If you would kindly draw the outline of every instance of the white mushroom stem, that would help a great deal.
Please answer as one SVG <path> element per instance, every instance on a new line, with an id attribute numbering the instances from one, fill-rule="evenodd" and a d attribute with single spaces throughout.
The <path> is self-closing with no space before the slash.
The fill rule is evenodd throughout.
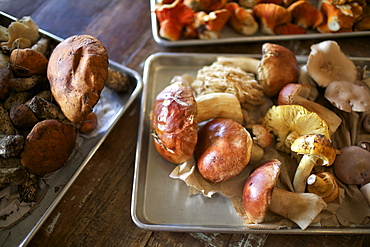
<path id="1" fill-rule="evenodd" d="M 321 198 L 328 196 L 332 193 L 333 189 L 333 186 L 330 186 L 330 184 L 322 178 L 314 174 L 311 174 L 307 179 L 307 185 L 310 186 L 314 187 L 317 191 L 321 193 L 320 196 Z"/>
<path id="2" fill-rule="evenodd" d="M 366 184 L 362 186 L 361 186 L 360 190 L 366 201 L 369 205 L 370 207 L 370 183 L 368 183 Z"/>
<path id="3" fill-rule="evenodd" d="M 260 60 L 255 58 L 249 57 L 229 57 L 221 56 L 217 58 L 217 63 L 219 63 L 225 66 L 238 67 L 244 71 L 252 73 L 257 74 L 258 68 L 260 64 Z"/>
<path id="4" fill-rule="evenodd" d="M 316 165 L 318 159 L 319 159 L 316 155 L 304 154 L 297 168 L 293 181 L 293 185 L 296 193 L 301 193 L 305 192 L 306 185 L 307 181 L 307 179 L 310 175 L 314 166 Z"/>
<path id="5" fill-rule="evenodd" d="M 272 194 L 271 203 L 269 209 L 270 210 L 296 223 L 303 230 L 307 228 L 313 221 L 318 215 L 321 211 L 327 207 L 325 201 L 315 194 L 311 193 L 297 193 L 291 192 L 275 187 Z"/>

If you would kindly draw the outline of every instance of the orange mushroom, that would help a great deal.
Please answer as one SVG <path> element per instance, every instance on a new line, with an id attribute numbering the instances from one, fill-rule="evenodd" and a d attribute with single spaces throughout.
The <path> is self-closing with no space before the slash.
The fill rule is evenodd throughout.
<path id="1" fill-rule="evenodd" d="M 195 13 L 193 22 L 185 27 L 184 36 L 186 38 L 214 39 L 219 38 L 221 33 L 221 31 L 226 24 L 229 19 L 231 14 L 228 10 L 224 9 L 213 11 L 208 14 L 206 12 L 202 11 Z"/>
<path id="2" fill-rule="evenodd" d="M 323 0 L 321 4 L 321 8 L 320 9 L 324 16 L 324 20 L 322 24 L 317 27 L 317 30 L 322 33 L 338 32 L 351 31 L 355 20 L 355 16 L 357 16 L 360 10 L 360 9 L 356 7 L 361 7 L 354 5 L 353 12 L 351 6 L 351 5 L 346 6 L 342 5 L 341 6 L 333 4 L 330 0 Z"/>
<path id="3" fill-rule="evenodd" d="M 326 202 L 330 202 L 334 200 L 338 197 L 339 193 L 339 187 L 335 178 L 331 173 L 327 172 L 320 172 L 322 173 L 312 174 L 310 175 L 307 180 L 307 188 L 308 192 L 313 193 L 319 196 Z"/>
<path id="4" fill-rule="evenodd" d="M 283 7 L 282 6 L 271 3 L 261 3 L 255 6 L 254 5 L 253 12 L 255 17 L 259 20 L 260 24 L 260 31 L 264 34 L 275 34 L 275 27 L 289 22 L 292 20 L 290 12 L 289 12 Z"/>
<path id="5" fill-rule="evenodd" d="M 229 2 L 225 7 L 230 13 L 231 14 L 228 23 L 236 32 L 246 35 L 252 35 L 257 32 L 259 26 L 254 17 L 251 9 L 247 9 L 240 6 L 237 3 L 233 2 Z"/>
<path id="6" fill-rule="evenodd" d="M 217 10 L 222 9 L 228 1 L 229 0 L 183 0 L 184 4 L 190 8 L 194 11 L 197 12 L 201 11 L 210 12 Z"/>
<path id="7" fill-rule="evenodd" d="M 194 11 L 185 5 L 183 4 L 182 0 L 177 0 L 170 4 L 157 5 L 154 11 L 156 15 L 160 25 L 159 35 L 164 38 L 169 40 L 176 41 L 180 39 L 182 32 L 183 28 L 193 20 L 194 16 Z"/>
<path id="8" fill-rule="evenodd" d="M 312 5 L 309 1 L 305 0 L 299 0 L 299 1 L 292 3 L 287 9 L 291 14 L 292 15 L 293 23 L 304 28 L 308 28 L 313 27 L 311 28 L 315 29 L 323 22 L 324 18 L 322 12 Z"/>
<path id="9" fill-rule="evenodd" d="M 307 30 L 304 28 L 300 26 L 287 22 L 289 23 L 285 23 L 276 27 L 275 28 L 275 33 L 279 35 L 288 35 L 299 34 L 303 34 L 307 33 Z"/>

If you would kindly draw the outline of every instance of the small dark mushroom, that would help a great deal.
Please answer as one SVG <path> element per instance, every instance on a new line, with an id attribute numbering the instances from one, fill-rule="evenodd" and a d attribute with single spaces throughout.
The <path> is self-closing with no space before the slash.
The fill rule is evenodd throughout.
<path id="1" fill-rule="evenodd" d="M 341 154 L 337 156 L 337 157 L 333 165 L 336 176 L 343 182 L 347 184 L 362 185 L 370 182 L 370 162 L 369 164 L 370 156 L 370 152 L 358 146 L 349 146 L 340 150 Z"/>

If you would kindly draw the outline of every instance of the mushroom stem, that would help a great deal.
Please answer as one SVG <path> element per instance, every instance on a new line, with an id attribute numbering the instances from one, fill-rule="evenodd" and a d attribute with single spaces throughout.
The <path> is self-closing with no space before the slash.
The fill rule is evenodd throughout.
<path id="1" fill-rule="evenodd" d="M 326 208 L 327 204 L 318 196 L 312 193 L 297 193 L 291 192 L 275 187 L 272 194 L 271 203 L 269 209 L 274 212 L 284 217 L 289 219 L 297 224 L 303 230 L 307 228 L 313 221 L 322 210 Z"/>
<path id="2" fill-rule="evenodd" d="M 312 171 L 313 167 L 315 166 L 318 159 L 318 157 L 312 155 L 306 154 L 305 156 L 304 154 L 298 166 L 293 180 L 293 185 L 296 193 L 301 193 L 305 192 L 306 185 L 307 179 Z"/>
<path id="3" fill-rule="evenodd" d="M 221 56 L 217 58 L 217 61 L 225 66 L 238 67 L 243 70 L 247 72 L 257 74 L 258 68 L 260 64 L 260 60 L 255 58 L 249 57 L 229 57 Z"/>
<path id="4" fill-rule="evenodd" d="M 339 193 L 339 190 L 338 185 L 334 177 L 331 173 L 327 172 L 323 172 L 316 174 L 312 174 L 308 177 L 307 182 L 307 188 L 308 192 L 313 193 L 319 196 L 326 202 L 330 202 L 334 200 L 338 197 Z"/>
<path id="5" fill-rule="evenodd" d="M 315 174 L 311 174 L 307 179 L 307 185 L 314 187 L 317 191 L 324 192 L 328 190 L 325 188 L 327 183 L 325 182 L 323 178 L 320 177 Z"/>

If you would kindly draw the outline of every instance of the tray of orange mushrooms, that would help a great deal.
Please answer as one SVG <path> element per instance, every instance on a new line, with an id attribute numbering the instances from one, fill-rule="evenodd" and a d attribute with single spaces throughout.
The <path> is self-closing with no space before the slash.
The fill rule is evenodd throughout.
<path id="1" fill-rule="evenodd" d="M 264 1 L 258 0 L 241 0 L 237 1 L 219 0 L 151 0 L 151 20 L 153 37 L 157 43 L 166 46 L 176 46 L 210 44 L 265 41 L 267 42 L 281 40 L 322 38 L 327 39 L 356 36 L 365 36 L 370 35 L 370 7 L 365 0 L 268 0 Z"/>
<path id="2" fill-rule="evenodd" d="M 136 159 L 132 200 L 132 219 L 139 227 L 152 230 L 199 232 L 209 232 L 307 234 L 319 233 L 364 234 L 370 233 L 370 166 L 368 161 L 370 157 L 370 74 L 368 70 L 370 58 L 347 58 L 336 41 L 327 40 L 312 44 L 309 56 L 296 56 L 288 49 L 275 43 L 264 43 L 260 55 L 177 53 L 155 53 L 145 61 L 141 116 Z"/>

